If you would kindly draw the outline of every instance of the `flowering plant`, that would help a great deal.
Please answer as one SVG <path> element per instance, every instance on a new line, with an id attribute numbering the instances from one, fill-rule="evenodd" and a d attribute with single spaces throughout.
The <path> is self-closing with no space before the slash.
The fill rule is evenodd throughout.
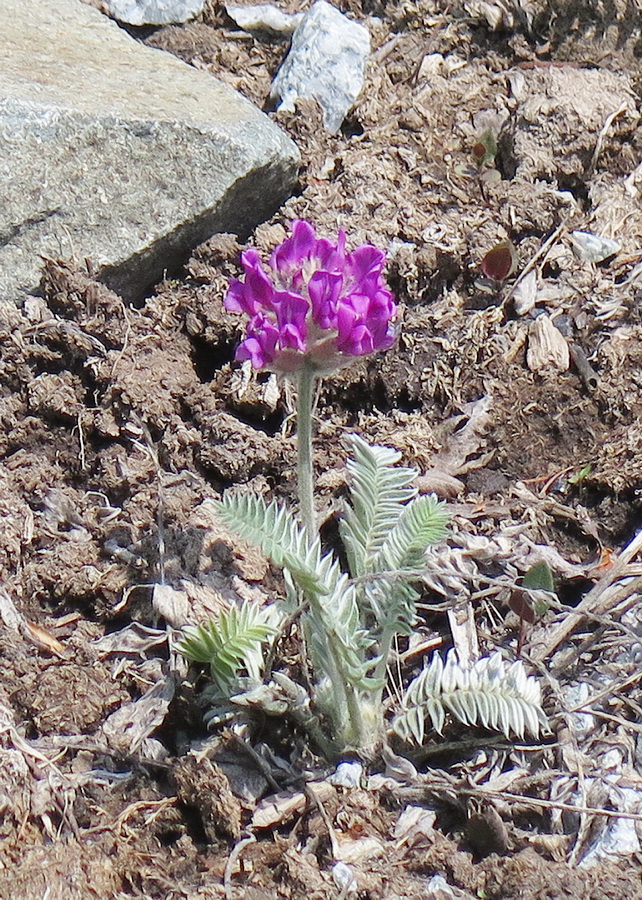
<path id="1" fill-rule="evenodd" d="M 246 336 L 235 352 L 237 361 L 249 360 L 254 368 L 286 373 L 297 383 L 298 485 L 301 518 L 311 535 L 315 532 L 312 457 L 312 419 L 316 381 L 320 375 L 337 370 L 355 357 L 390 348 L 395 340 L 394 321 L 397 311 L 393 296 L 382 276 L 386 254 L 372 245 L 364 244 L 347 254 L 345 232 L 340 230 L 336 244 L 317 238 L 313 225 L 303 220 L 294 220 L 290 235 L 272 252 L 267 272 L 255 249 L 246 250 L 240 255 L 246 278 L 231 281 L 224 303 L 228 310 L 242 312 L 249 316 Z"/>
<path id="2" fill-rule="evenodd" d="M 290 235 L 272 254 L 267 272 L 254 249 L 241 255 L 246 279 L 231 282 L 225 301 L 226 308 L 250 316 L 247 334 L 235 358 L 288 374 L 298 383 L 297 417 L 299 516 L 275 501 L 268 503 L 260 496 L 226 494 L 216 507 L 224 524 L 261 550 L 274 564 L 284 569 L 285 597 L 267 608 L 251 602 L 232 608 L 207 625 L 189 629 L 179 648 L 188 658 L 210 664 L 213 687 L 209 694 L 216 706 L 207 717 L 214 722 L 230 703 L 294 717 L 329 759 L 353 749 L 364 755 L 375 754 L 387 738 L 383 699 L 395 637 L 410 634 L 414 622 L 426 547 L 445 536 L 447 515 L 444 507 L 434 496 L 417 496 L 414 469 L 398 466 L 399 452 L 351 437 L 349 498 L 338 527 L 349 569 L 343 572 L 336 554 L 322 551 L 314 510 L 312 452 L 313 388 L 316 378 L 354 358 L 393 345 L 396 304 L 381 275 L 386 255 L 368 243 L 347 254 L 343 231 L 335 245 L 317 237 L 309 222 L 295 221 Z M 390 727 L 403 740 L 422 743 L 427 718 L 440 734 L 447 712 L 466 724 L 479 723 L 508 732 L 537 731 L 542 718 L 537 682 L 526 676 L 519 661 L 507 669 L 499 654 L 463 671 L 450 655 L 445 665 L 437 655 L 429 667 L 411 681 Z M 264 645 L 274 643 L 282 622 L 297 623 L 304 661 L 305 687 L 281 670 L 262 673 Z"/>

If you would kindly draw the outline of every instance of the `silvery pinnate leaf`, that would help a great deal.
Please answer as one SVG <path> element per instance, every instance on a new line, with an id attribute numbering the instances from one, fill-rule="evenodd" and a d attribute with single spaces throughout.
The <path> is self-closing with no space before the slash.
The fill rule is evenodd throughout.
<path id="1" fill-rule="evenodd" d="M 303 593 L 326 594 L 332 591 L 340 570 L 330 555 L 321 559 L 319 538 L 311 540 L 305 529 L 288 509 L 274 501 L 266 504 L 262 497 L 254 495 L 234 496 L 226 494 L 222 500 L 216 502 L 217 510 L 223 522 L 244 540 L 258 547 L 276 565 L 287 569 Z"/>
<path id="2" fill-rule="evenodd" d="M 396 634 L 404 634 L 409 635 L 416 618 L 416 604 L 420 594 L 406 582 L 397 577 L 393 579 L 382 578 L 366 583 L 363 589 L 363 605 L 366 612 L 374 615 L 375 623 L 370 630 L 377 639 L 382 631 L 388 630 Z"/>
<path id="3" fill-rule="evenodd" d="M 413 498 L 400 512 L 397 521 L 386 537 L 374 563 L 374 571 L 396 570 L 419 565 L 423 562 L 422 555 L 428 545 L 437 543 L 445 537 L 449 517 L 443 502 L 438 501 L 434 495 Z"/>
<path id="4" fill-rule="evenodd" d="M 422 744 L 426 719 L 430 720 L 434 729 L 441 735 L 445 722 L 447 711 L 462 723 L 469 726 L 481 726 L 500 731 L 508 737 L 512 734 L 523 737 L 527 731 L 536 736 L 546 724 L 546 717 L 541 707 L 540 686 L 534 676 L 527 676 L 522 661 L 509 664 L 503 661 L 499 652 L 478 660 L 470 669 L 458 665 L 454 652 L 450 652 L 444 663 L 436 653 L 429 666 L 409 684 L 402 702 L 403 711 L 394 718 L 392 725 L 394 731 L 405 740 Z"/>
<path id="5" fill-rule="evenodd" d="M 308 624 L 306 630 L 311 652 L 319 674 L 328 673 L 328 666 L 335 666 L 334 654 L 338 652 L 346 674 L 355 688 L 360 685 L 371 690 L 374 684 L 367 676 L 372 663 L 364 658 L 365 651 L 372 645 L 372 640 L 363 628 L 355 598 L 355 588 L 349 585 L 347 574 L 342 574 L 334 557 L 330 553 L 322 557 L 318 538 L 311 542 L 304 528 L 289 510 L 273 501 L 268 504 L 258 496 L 226 496 L 217 505 L 221 519 L 241 537 L 261 549 L 273 563 L 286 568 L 293 580 L 311 602 L 310 608 L 305 617 Z M 330 653 L 329 637 L 333 648 Z"/>
<path id="6" fill-rule="evenodd" d="M 354 458 L 348 462 L 348 470 L 351 477 L 350 502 L 340 523 L 340 534 L 346 550 L 351 573 L 356 578 L 374 570 L 374 561 L 390 532 L 396 525 L 404 505 L 416 495 L 416 490 L 411 485 L 417 473 L 414 469 L 394 466 L 402 454 L 388 447 L 370 446 L 358 436 L 351 436 L 351 442 Z"/>

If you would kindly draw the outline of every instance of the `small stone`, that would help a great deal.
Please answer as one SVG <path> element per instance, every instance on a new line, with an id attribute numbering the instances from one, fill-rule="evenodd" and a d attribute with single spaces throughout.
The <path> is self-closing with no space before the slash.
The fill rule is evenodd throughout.
<path id="1" fill-rule="evenodd" d="M 359 762 L 343 762 L 338 765 L 334 773 L 328 777 L 328 781 L 335 786 L 346 788 L 356 788 L 360 786 L 364 773 L 363 765 Z"/>
<path id="2" fill-rule="evenodd" d="M 355 102 L 363 86 L 365 66 L 370 50 L 370 35 L 365 27 L 349 19 L 324 0 L 318 0 L 305 14 L 293 37 L 290 51 L 273 82 L 271 95 L 274 100 L 281 100 L 280 109 L 293 112 L 297 98 L 316 99 L 323 112 L 324 126 L 329 133 L 336 133 L 348 112 Z"/>
<path id="3" fill-rule="evenodd" d="M 288 37 L 293 34 L 303 18 L 303 13 L 291 14 L 285 13 L 273 5 L 267 4 L 259 4 L 259 5 L 242 7 L 232 6 L 225 6 L 226 14 L 242 29 L 248 32 L 262 34 L 267 34 L 274 37 Z"/>
<path id="4" fill-rule="evenodd" d="M 571 233 L 571 237 L 576 255 L 583 261 L 597 264 L 604 261 L 618 253 L 621 249 L 621 245 L 617 241 L 607 238 L 601 237 L 589 232 L 576 230 Z"/>
<path id="5" fill-rule="evenodd" d="M 121 22 L 135 26 L 183 23 L 193 18 L 201 12 L 205 4 L 205 0 L 105 0 L 104 5 L 107 13 Z"/>
<path id="6" fill-rule="evenodd" d="M 336 886 L 340 891 L 342 897 L 354 894 L 358 892 L 358 884 L 351 868 L 343 862 L 339 861 L 334 864 L 332 868 L 332 877 Z"/>

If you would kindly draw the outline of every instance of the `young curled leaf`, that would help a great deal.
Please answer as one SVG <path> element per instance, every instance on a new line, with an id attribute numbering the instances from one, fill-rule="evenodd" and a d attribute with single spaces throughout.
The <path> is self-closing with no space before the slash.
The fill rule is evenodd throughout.
<path id="1" fill-rule="evenodd" d="M 223 693 L 228 693 L 241 669 L 245 669 L 251 677 L 258 680 L 262 661 L 261 645 L 269 640 L 277 631 L 272 622 L 274 610 L 246 600 L 240 607 L 234 606 L 220 614 L 217 618 L 198 626 L 187 626 L 178 647 L 179 652 L 190 660 L 209 664 L 213 680 Z"/>
<path id="2" fill-rule="evenodd" d="M 552 592 L 554 591 L 554 585 L 552 573 L 549 564 L 544 560 L 540 560 L 530 567 L 523 577 L 521 587 L 526 590 L 534 590 Z"/>

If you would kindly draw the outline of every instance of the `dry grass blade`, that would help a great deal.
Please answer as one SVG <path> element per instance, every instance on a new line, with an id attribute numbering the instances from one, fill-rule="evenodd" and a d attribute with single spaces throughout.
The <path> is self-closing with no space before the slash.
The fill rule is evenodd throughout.
<path id="1" fill-rule="evenodd" d="M 530 655 L 535 662 L 541 662 L 548 658 L 575 629 L 583 619 L 585 613 L 603 614 L 623 598 L 620 590 L 609 591 L 616 581 L 626 576 L 627 567 L 642 549 L 642 531 L 640 531 L 622 551 L 610 568 L 594 586 L 572 613 L 545 635 L 543 641 L 532 649 Z M 623 587 L 629 593 L 634 592 L 642 583 L 642 575 Z"/>
<path id="2" fill-rule="evenodd" d="M 582 806 L 556 801 L 537 798 L 503 791 L 487 790 L 482 787 L 475 789 L 471 789 L 459 787 L 450 788 L 460 795 L 470 797 L 485 797 L 510 802 L 537 809 L 554 809 L 577 814 L 584 814 L 616 819 L 621 818 L 642 822 L 642 813 L 636 813 L 623 810 L 616 810 L 596 807 Z M 430 788 L 432 786 L 427 782 L 426 787 Z"/>

